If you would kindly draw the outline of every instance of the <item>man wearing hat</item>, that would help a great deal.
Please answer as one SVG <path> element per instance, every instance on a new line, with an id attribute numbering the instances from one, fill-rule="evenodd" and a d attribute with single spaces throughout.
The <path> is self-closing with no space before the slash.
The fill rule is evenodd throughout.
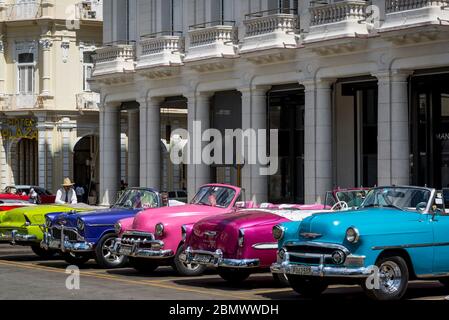
<path id="1" fill-rule="evenodd" d="M 77 204 L 77 199 L 75 190 L 73 188 L 74 182 L 73 184 L 69 178 L 65 178 L 61 188 L 57 191 L 55 201 L 56 204 Z"/>

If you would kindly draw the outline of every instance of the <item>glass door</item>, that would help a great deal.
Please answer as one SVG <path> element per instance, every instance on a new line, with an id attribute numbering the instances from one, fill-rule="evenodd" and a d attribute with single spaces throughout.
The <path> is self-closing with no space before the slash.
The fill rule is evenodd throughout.
<path id="1" fill-rule="evenodd" d="M 269 129 L 278 129 L 278 143 L 279 167 L 276 174 L 269 176 L 269 185 L 268 198 L 270 202 L 277 203 L 285 202 L 296 203 L 304 203 L 304 92 L 301 90 L 290 90 L 292 91 L 269 92 Z"/>

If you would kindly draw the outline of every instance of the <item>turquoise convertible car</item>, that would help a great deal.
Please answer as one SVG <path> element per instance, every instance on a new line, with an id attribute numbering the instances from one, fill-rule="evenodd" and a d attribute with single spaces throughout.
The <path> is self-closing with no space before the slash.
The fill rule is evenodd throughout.
<path id="1" fill-rule="evenodd" d="M 305 296 L 314 297 L 322 293 L 329 284 L 344 283 L 360 284 L 368 295 L 377 300 L 400 300 L 406 292 L 409 280 L 424 279 L 438 280 L 449 288 L 449 214 L 445 211 L 442 193 L 430 188 L 401 186 L 375 187 L 370 191 L 359 209 L 335 213 L 319 213 L 305 219 L 301 222 L 289 222 L 273 227 L 273 235 L 279 242 L 277 262 L 271 268 L 272 273 L 283 273 L 288 277 L 290 284 L 295 291 Z"/>

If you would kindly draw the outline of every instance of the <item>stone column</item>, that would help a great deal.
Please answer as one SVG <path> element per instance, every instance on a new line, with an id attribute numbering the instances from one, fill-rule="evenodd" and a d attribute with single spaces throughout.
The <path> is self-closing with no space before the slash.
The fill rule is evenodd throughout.
<path id="1" fill-rule="evenodd" d="M 128 112 L 128 168 L 128 179 L 127 179 L 129 187 L 138 187 L 140 182 L 139 179 L 139 162 L 140 157 L 139 134 L 139 109 L 129 109 Z"/>
<path id="2" fill-rule="evenodd" d="M 321 196 L 323 202 L 324 200 L 325 193 L 333 188 L 332 151 L 332 88 L 331 90 L 332 80 L 327 80 L 321 79 L 316 82 L 316 116 L 315 120 L 316 126 L 316 188 L 317 196 Z"/>
<path id="3" fill-rule="evenodd" d="M 120 145 L 121 141 L 120 136 L 120 103 L 108 103 L 100 107 L 100 183 L 99 202 L 103 205 L 109 205 L 114 203 L 119 188 L 120 180 Z"/>
<path id="4" fill-rule="evenodd" d="M 147 178 L 145 186 L 160 189 L 161 183 L 161 138 L 160 109 L 161 99 L 149 98 L 147 101 L 146 126 L 146 176 Z"/>
<path id="5" fill-rule="evenodd" d="M 51 39 L 42 39 L 38 42 L 41 44 L 42 50 L 42 58 L 43 62 L 42 69 L 42 84 L 41 95 L 44 96 L 51 96 L 51 65 L 52 61 L 51 56 L 51 48 L 53 44 Z"/>
<path id="6" fill-rule="evenodd" d="M 187 177 L 188 175 L 187 188 L 189 199 L 192 199 L 199 187 L 210 182 L 210 166 L 204 163 L 201 155 L 203 148 L 207 143 L 201 141 L 202 134 L 204 130 L 209 129 L 210 125 L 210 93 L 199 93 L 199 94 L 187 96 L 188 102 L 188 121 L 189 143 L 189 159 Z"/>
<path id="7" fill-rule="evenodd" d="M 332 190 L 332 183 L 333 179 L 332 170 L 332 110 L 331 91 L 332 80 L 324 79 L 320 79 L 316 81 L 308 80 L 303 82 L 305 89 L 305 131 L 304 135 L 305 159 L 304 165 L 305 173 L 305 203 L 315 203 L 319 197 L 323 202 L 326 191 Z"/>
<path id="8" fill-rule="evenodd" d="M 5 94 L 6 74 L 6 68 L 5 49 L 6 41 L 4 40 L 0 40 L 0 96 L 4 94 Z"/>
<path id="9" fill-rule="evenodd" d="M 245 151 L 245 162 L 242 171 L 242 186 L 245 190 L 246 198 L 259 204 L 267 201 L 268 197 L 268 176 L 260 174 L 262 166 L 258 158 L 258 153 L 268 151 L 266 141 L 259 141 L 258 130 L 267 130 L 267 99 L 266 95 L 268 87 L 255 87 L 253 88 L 244 88 L 239 90 L 242 94 L 242 129 L 248 133 L 246 130 L 254 130 L 254 135 L 249 134 Z M 277 141 L 272 143 L 278 143 Z"/>
<path id="10" fill-rule="evenodd" d="M 316 183 L 316 165 L 315 161 L 316 149 L 315 118 L 315 101 L 316 99 L 315 84 L 314 80 L 309 80 L 302 82 L 305 88 L 305 97 L 304 142 L 304 180 L 305 203 L 313 203 L 317 200 Z"/>
<path id="11" fill-rule="evenodd" d="M 147 153 L 147 139 L 146 141 L 147 133 L 147 102 L 145 97 L 138 100 L 139 106 L 139 150 L 140 148 L 139 156 L 140 160 L 139 169 L 139 185 L 143 187 L 147 185 L 147 169 L 146 171 L 147 159 L 146 157 Z"/>
<path id="12" fill-rule="evenodd" d="M 378 185 L 407 185 L 410 181 L 409 169 L 410 171 L 409 130 L 408 103 L 408 92 L 407 88 L 410 72 L 401 70 L 388 71 L 382 72 L 374 75 L 378 78 Z"/>

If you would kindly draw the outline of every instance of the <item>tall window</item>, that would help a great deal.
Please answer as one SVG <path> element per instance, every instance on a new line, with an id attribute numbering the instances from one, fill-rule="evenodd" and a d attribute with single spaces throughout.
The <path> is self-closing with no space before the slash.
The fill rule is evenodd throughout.
<path id="1" fill-rule="evenodd" d="M 93 59 L 93 53 L 92 51 L 88 51 L 83 53 L 83 91 L 91 91 L 90 85 L 88 81 L 92 75 L 93 70 L 94 66 Z"/>
<path id="2" fill-rule="evenodd" d="M 161 17 L 162 21 L 161 22 L 161 27 L 163 32 L 174 33 L 172 32 L 182 31 L 183 27 L 182 22 L 182 17 L 183 11 L 182 4 L 182 0 L 163 0 L 161 9 L 162 11 Z"/>
<path id="3" fill-rule="evenodd" d="M 18 55 L 18 90 L 20 94 L 30 94 L 34 93 L 34 70 L 35 66 L 34 61 L 34 53 L 22 53 Z"/>
<path id="4" fill-rule="evenodd" d="M 292 13 L 292 10 L 297 10 L 298 8 L 298 0 L 268 0 L 268 10 L 278 10 L 283 13 Z"/>

